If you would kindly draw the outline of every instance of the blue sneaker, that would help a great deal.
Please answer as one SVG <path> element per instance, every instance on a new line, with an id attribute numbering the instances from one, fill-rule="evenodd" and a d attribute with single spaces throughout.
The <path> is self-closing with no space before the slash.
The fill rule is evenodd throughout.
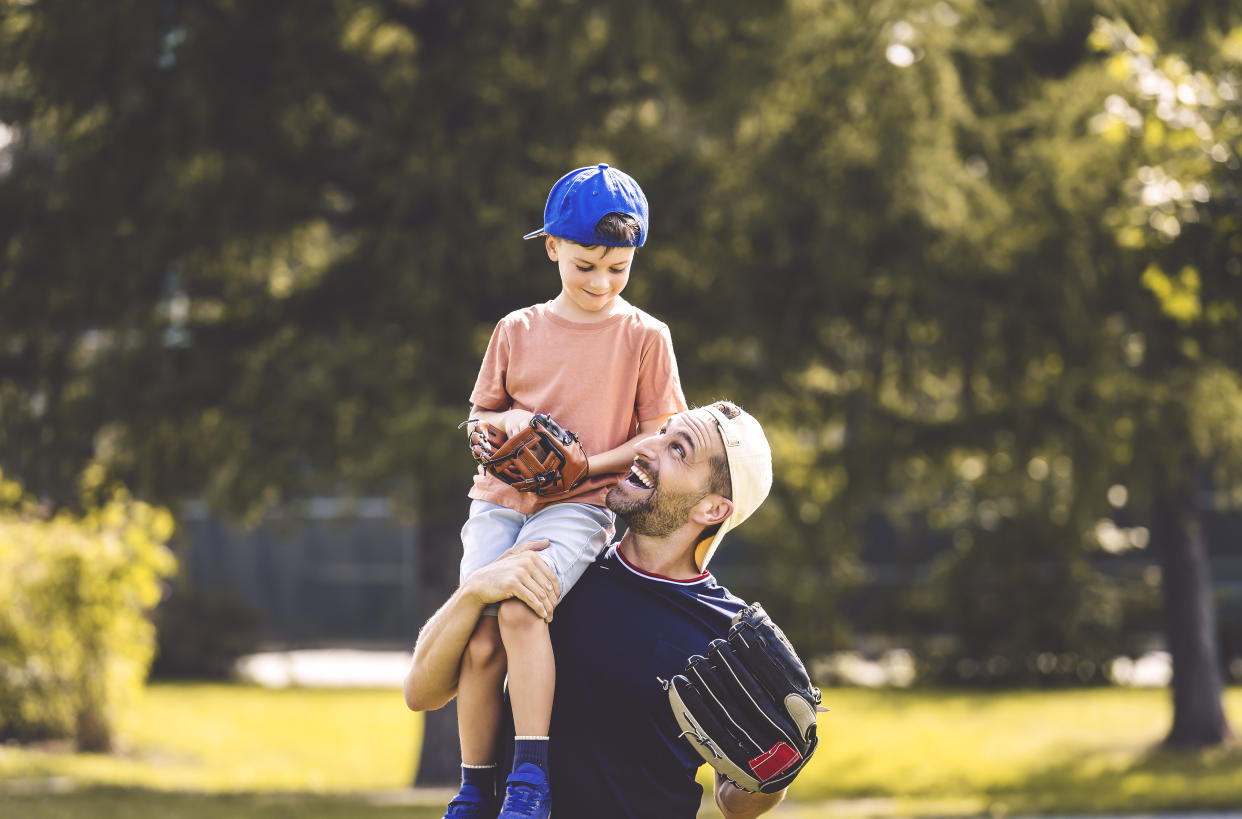
<path id="1" fill-rule="evenodd" d="M 547 774 L 535 764 L 523 763 L 508 777 L 505 797 L 498 819 L 549 819 L 551 807 L 551 793 Z"/>
<path id="2" fill-rule="evenodd" d="M 485 795 L 480 789 L 472 785 L 463 785 L 458 793 L 450 802 L 443 819 L 497 819 L 498 806 L 495 798 L 489 794 Z"/>

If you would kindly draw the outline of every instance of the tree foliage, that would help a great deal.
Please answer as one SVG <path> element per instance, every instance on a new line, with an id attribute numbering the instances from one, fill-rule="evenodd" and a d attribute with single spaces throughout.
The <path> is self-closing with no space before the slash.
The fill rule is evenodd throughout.
<path id="1" fill-rule="evenodd" d="M 1097 681 L 1108 654 L 1129 649 L 1130 624 L 1152 608 L 1152 587 L 1119 584 L 1098 569 L 1111 555 L 1157 543 L 1156 509 L 1205 467 L 1235 505 L 1239 446 L 1237 117 L 1232 4 L 1067 0 L 1020 5 L 961 0 L 584 3 L 532 0 L 511 4 L 343 0 L 176 3 L 136 0 L 95 6 L 6 1 L 0 31 L 0 207 L 21 217 L 0 223 L 0 458 L 40 495 L 71 502 L 81 465 L 95 460 L 145 498 L 168 503 L 193 494 L 240 515 L 313 491 L 388 491 L 422 509 L 429 579 L 451 584 L 470 462 L 455 434 L 488 332 L 504 312 L 555 295 L 553 271 L 520 236 L 538 221 L 549 184 L 569 167 L 608 160 L 640 179 L 652 204 L 652 238 L 639 254 L 627 296 L 671 325 L 690 400 L 732 397 L 766 422 L 779 472 L 771 500 L 737 537 L 759 569 L 729 584 L 766 602 L 798 643 L 815 652 L 844 646 L 876 540 L 911 568 L 934 561 L 927 588 L 893 602 L 884 625 L 929 637 L 928 624 L 958 639 L 926 641 L 929 675 L 979 668 L 975 679 L 1034 682 L 1037 657 L 1078 653 Z M 1020 629 L 996 629 L 1023 590 Z M 1129 20 L 1128 29 L 1095 22 L 1100 13 Z M 1190 56 L 1159 56 L 1157 40 Z M 1083 680 L 1081 661 L 1063 677 Z"/>
<path id="2" fill-rule="evenodd" d="M 1145 263 L 1138 281 L 1147 294 L 1145 314 L 1135 323 L 1137 336 L 1151 351 L 1143 368 L 1160 379 L 1149 408 L 1164 434 L 1151 440 L 1156 468 L 1151 487 L 1153 529 L 1161 549 L 1168 641 L 1173 657 L 1174 722 L 1166 741 L 1172 745 L 1198 746 L 1229 741 L 1233 734 L 1221 707 L 1221 664 L 1209 567 L 1201 538 L 1199 474 L 1208 471 L 1217 490 L 1217 505 L 1228 509 L 1242 497 L 1242 438 L 1238 421 L 1242 406 L 1242 358 L 1237 345 L 1242 274 L 1242 227 L 1238 220 L 1240 163 L 1236 148 L 1242 127 L 1242 80 L 1237 70 L 1242 58 L 1242 26 L 1236 14 L 1207 29 L 1206 43 L 1188 56 L 1160 53 L 1154 37 L 1139 37 L 1124 20 L 1097 19 L 1092 45 L 1108 54 L 1111 73 L 1125 88 L 1111 97 L 1093 123 L 1107 140 L 1131 147 L 1135 166 L 1126 201 L 1111 214 L 1120 245 L 1132 250 L 1132 270 Z M 1204 60 L 1208 70 L 1191 68 L 1195 60 Z"/>
<path id="3" fill-rule="evenodd" d="M 134 500 L 122 491 L 106 497 L 96 490 L 103 471 L 94 467 L 85 473 L 87 511 L 80 515 L 63 512 L 53 514 L 25 493 L 19 484 L 0 475 L 0 736 L 11 739 L 72 738 L 81 750 L 109 750 L 116 716 L 142 687 L 152 658 L 156 638 L 149 611 L 160 601 L 163 580 L 175 570 L 175 559 L 165 545 L 175 525 L 169 511 Z"/>

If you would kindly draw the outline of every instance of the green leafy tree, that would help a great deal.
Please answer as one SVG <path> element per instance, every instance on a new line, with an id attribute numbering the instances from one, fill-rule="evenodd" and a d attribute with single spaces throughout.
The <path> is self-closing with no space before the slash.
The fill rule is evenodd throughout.
<path id="1" fill-rule="evenodd" d="M 1092 3 L 955 7 L 930 2 L 857 7 L 825 2 L 799 5 L 778 61 L 789 67 L 753 96 L 727 153 L 737 157 L 713 201 L 734 203 L 722 220 L 738 237 L 728 249 L 744 275 L 702 294 L 735 333 L 719 345 L 723 370 L 762 396 L 769 416 L 779 419 L 776 456 L 785 467 L 765 539 L 774 544 L 763 567 L 764 580 L 792 592 L 783 604 L 811 644 L 823 644 L 825 620 L 812 614 L 825 589 L 848 592 L 860 518 L 874 508 L 886 509 L 896 527 L 910 520 L 954 535 L 949 567 L 980 549 L 1009 552 L 975 561 L 983 572 L 942 574 L 970 584 L 945 590 L 940 607 L 954 594 L 997 601 L 969 616 L 1003 615 L 1009 596 L 988 593 L 997 570 L 1037 566 L 1015 556 L 1038 553 L 1067 592 L 1064 618 L 1020 649 L 1062 652 L 1086 643 L 1106 652 L 1125 616 L 1121 591 L 1100 584 L 1087 559 L 1155 542 L 1163 559 L 1168 643 L 1177 659 L 1173 744 L 1211 744 L 1229 735 L 1219 715 L 1220 669 L 1214 658 L 1210 591 L 1197 530 L 1196 479 L 1208 461 L 1225 487 L 1238 367 L 1230 251 L 1235 229 L 1228 217 L 1212 238 L 1174 243 L 1161 254 L 1202 254 L 1199 264 L 1156 265 L 1105 219 L 1132 206 L 1124 191 L 1137 163 L 1131 149 L 1090 135 L 1118 82 L 1087 45 L 1095 10 Z M 1219 11 L 1171 2 L 1150 17 L 1182 37 L 1211 32 Z M 1170 230 L 1166 212 L 1140 203 L 1142 225 Z M 1118 527 L 1112 497 L 1150 527 Z M 1220 138 L 1192 146 L 1199 162 Z M 1036 539 L 1029 548 L 1007 549 L 1011 538 Z M 992 650 L 1004 657 L 1003 634 L 992 635 Z M 755 315 L 779 315 L 779 323 L 755 322 Z M 1011 670 L 1028 658 L 1007 656 Z"/>
<path id="2" fill-rule="evenodd" d="M 1122 86 L 1092 123 L 1103 138 L 1127 150 L 1135 171 L 1127 181 L 1127 198 L 1111 212 L 1111 222 L 1124 249 L 1132 285 L 1143 292 L 1143 305 L 1128 328 L 1143 348 L 1139 368 L 1150 381 L 1151 455 L 1156 471 L 1152 482 L 1153 530 L 1162 555 L 1169 642 L 1174 662 L 1174 722 L 1167 741 L 1175 745 L 1198 746 L 1226 741 L 1233 736 L 1221 704 L 1221 670 L 1209 571 L 1198 521 L 1202 475 L 1208 472 L 1225 509 L 1238 503 L 1242 490 L 1242 363 L 1237 343 L 1242 326 L 1242 229 L 1238 209 L 1242 169 L 1237 150 L 1242 131 L 1242 26 L 1223 32 L 1210 30 L 1197 56 L 1209 68 L 1196 70 L 1185 56 L 1161 53 L 1153 37 L 1141 37 L 1123 20 L 1100 18 L 1091 37 L 1094 47 L 1108 54 L 1108 69 Z"/>
<path id="3" fill-rule="evenodd" d="M 127 706 L 140 691 L 153 656 L 156 635 L 149 614 L 162 595 L 162 581 L 175 570 L 175 558 L 165 545 L 174 530 L 170 512 L 134 500 L 122 491 L 95 500 L 102 469 L 92 468 L 85 473 L 87 511 L 80 516 L 65 512 L 53 515 L 24 492 L 19 484 L 0 475 L 0 643 L 0 736 L 22 740 L 72 737 L 81 751 L 105 751 L 111 748 L 116 714 Z"/>
<path id="4" fill-rule="evenodd" d="M 1228 425 L 1199 418 L 1229 404 L 1181 397 L 1234 394 L 1237 364 L 1219 349 L 1237 321 L 1222 304 L 1231 239 L 1218 218 L 1210 255 L 1193 256 L 1188 227 L 1170 244 L 1128 240 L 1135 170 L 1166 161 L 1137 160 L 1136 142 L 1100 138 L 1090 127 L 1123 80 L 1087 46 L 1098 4 L 1079 0 L 1026 4 L 916 0 L 795 2 L 412 3 L 389 0 L 81 4 L 0 2 L 0 210 L 18 217 L 0 222 L 0 453 L 35 494 L 72 505 L 82 465 L 97 462 L 141 497 L 168 504 L 196 495 L 241 518 L 314 491 L 385 492 L 419 510 L 429 606 L 453 586 L 470 463 L 455 434 L 489 329 L 508 310 L 552 296 L 557 282 L 534 248 L 517 240 L 539 216 L 549 183 L 573 165 L 610 160 L 641 179 L 653 205 L 653 231 L 629 286 L 633 300 L 671 323 L 690 400 L 732 397 L 765 419 L 781 466 L 772 499 L 741 534 L 761 557 L 754 587 L 802 646 L 824 651 L 849 638 L 841 607 L 865 580 L 860 531 L 882 512 L 912 562 L 927 560 L 928 531 L 954 544 L 933 573 L 938 585 L 897 612 L 894 628 L 949 609 L 963 629 L 995 617 L 1041 564 L 1061 606 L 1049 613 L 1032 593 L 1017 635 L 976 628 L 953 660 L 1007 657 L 1011 674 L 1036 653 L 1110 649 L 1129 605 L 1090 568 L 1100 549 L 1136 547 L 1138 526 L 1117 537 L 1108 490 L 1121 485 L 1158 544 L 1193 515 L 1155 514 L 1200 465 L 1227 467 Z M 1178 43 L 1219 25 L 1227 10 L 1173 0 L 1114 8 Z M 429 718 L 423 782 L 455 777 L 452 721 Z M 1225 212 L 1222 169 L 1212 165 L 1211 206 Z M 1194 290 L 1200 312 L 1185 325 L 1162 305 L 1184 313 Z"/>
<path id="5" fill-rule="evenodd" d="M 5 212 L 24 215 L 0 226 L 0 443 L 5 461 L 38 495 L 71 502 L 76 471 L 93 458 L 142 497 L 172 504 L 187 496 L 205 496 L 217 509 L 251 520 L 271 505 L 317 491 L 385 492 L 420 511 L 427 602 L 439 602 L 455 580 L 465 488 L 473 467 L 455 435 L 488 331 L 506 311 L 554 294 L 555 274 L 518 240 L 541 211 L 549 183 L 574 163 L 613 161 L 647 181 L 669 176 L 663 224 L 672 225 L 706 171 L 694 158 L 700 127 L 723 119 L 719 111 L 691 112 L 687 99 L 712 99 L 756 64 L 721 46 L 767 19 L 769 12 L 731 1 L 705 19 L 692 4 L 524 4 L 363 2 L 177 3 L 134 0 L 84 9 L 69 3 L 3 3 L 0 115 L 6 134 L 0 192 Z M 451 728 L 432 718 L 427 747 L 452 749 Z M 431 778 L 457 776 L 456 765 L 420 767 Z M 646 283 L 635 288 L 639 302 L 658 288 Z"/>

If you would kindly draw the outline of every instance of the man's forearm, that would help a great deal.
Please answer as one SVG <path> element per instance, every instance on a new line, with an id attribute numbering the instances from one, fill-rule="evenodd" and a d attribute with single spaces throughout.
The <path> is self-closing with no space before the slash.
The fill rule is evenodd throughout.
<path id="1" fill-rule="evenodd" d="M 404 693 L 407 706 L 416 711 L 435 710 L 450 701 L 456 694 L 462 656 L 484 606 L 467 594 L 461 586 L 427 622 L 419 632 L 410 667 L 404 682 Z"/>
<path id="2" fill-rule="evenodd" d="M 462 657 L 485 605 L 517 597 L 543 619 L 550 620 L 559 595 L 559 585 L 556 575 L 537 554 L 549 544 L 546 539 L 525 542 L 508 550 L 496 560 L 473 573 L 449 598 L 421 629 L 404 683 L 405 700 L 410 709 L 421 711 L 438 709 L 456 695 Z"/>

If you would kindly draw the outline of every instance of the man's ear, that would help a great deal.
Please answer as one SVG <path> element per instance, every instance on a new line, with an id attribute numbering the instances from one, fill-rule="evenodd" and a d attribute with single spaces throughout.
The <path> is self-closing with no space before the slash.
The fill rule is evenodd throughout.
<path id="1" fill-rule="evenodd" d="M 718 494 L 709 494 L 696 504 L 691 514 L 691 520 L 705 527 L 712 526 L 721 522 L 732 514 L 733 506 L 730 500 Z"/>
<path id="2" fill-rule="evenodd" d="M 545 235 L 545 246 L 549 259 L 555 262 L 558 261 L 558 250 L 557 239 L 550 235 Z"/>

